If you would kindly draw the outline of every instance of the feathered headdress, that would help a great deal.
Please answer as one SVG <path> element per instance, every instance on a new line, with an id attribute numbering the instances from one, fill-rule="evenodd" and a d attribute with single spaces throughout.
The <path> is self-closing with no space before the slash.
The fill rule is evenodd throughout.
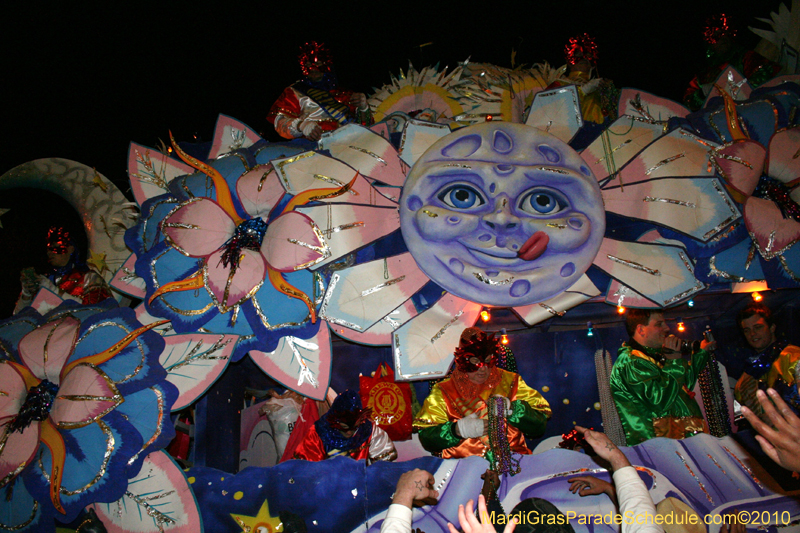
<path id="1" fill-rule="evenodd" d="M 737 30 L 732 26 L 730 17 L 723 13 L 721 13 L 711 17 L 706 20 L 706 24 L 703 31 L 703 38 L 709 45 L 713 45 L 720 41 L 722 38 L 727 37 L 732 39 L 737 35 Z"/>
<path id="2" fill-rule="evenodd" d="M 45 240 L 46 242 L 47 250 L 55 253 L 62 254 L 66 253 L 69 246 L 74 246 L 70 233 L 70 232 L 63 227 L 53 226 L 48 229 Z"/>
<path id="3" fill-rule="evenodd" d="M 578 36 L 570 38 L 565 48 L 565 58 L 569 65 L 574 65 L 582 60 L 587 60 L 591 65 L 596 65 L 598 58 L 598 48 L 595 39 L 586 32 Z"/>
<path id="4" fill-rule="evenodd" d="M 459 371 L 467 373 L 473 372 L 484 366 L 494 366 L 496 358 L 499 354 L 501 349 L 501 345 L 499 340 L 495 338 L 495 334 L 488 335 L 482 331 L 478 331 L 477 333 L 467 340 L 463 339 L 459 346 L 454 352 L 456 365 Z"/>
<path id="5" fill-rule="evenodd" d="M 301 70 L 304 76 L 308 76 L 312 67 L 324 73 L 329 72 L 332 64 L 332 56 L 329 50 L 324 43 L 319 43 L 314 41 L 301 44 L 298 58 Z"/>

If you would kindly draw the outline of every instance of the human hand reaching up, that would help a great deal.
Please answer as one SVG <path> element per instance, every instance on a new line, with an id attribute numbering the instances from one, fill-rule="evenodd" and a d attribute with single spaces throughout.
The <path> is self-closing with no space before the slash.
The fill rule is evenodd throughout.
<path id="1" fill-rule="evenodd" d="M 762 390 L 757 390 L 757 398 L 764 412 L 765 416 L 772 424 L 772 428 L 766 424 L 751 410 L 742 405 L 742 413 L 754 429 L 759 433 L 756 437 L 762 449 L 768 456 L 782 467 L 795 472 L 800 472 L 800 419 L 783 400 L 775 390 L 770 387 L 765 394 Z"/>
<path id="2" fill-rule="evenodd" d="M 496 531 L 494 526 L 491 522 L 484 497 L 481 494 L 478 499 L 478 513 L 481 518 L 480 522 L 476 517 L 473 510 L 473 500 L 469 500 L 466 505 L 459 505 L 458 515 L 461 528 L 464 533 L 495 533 Z M 517 518 L 510 519 L 504 528 L 503 533 L 512 533 L 517 525 Z M 452 523 L 448 523 L 449 533 L 459 533 Z"/>

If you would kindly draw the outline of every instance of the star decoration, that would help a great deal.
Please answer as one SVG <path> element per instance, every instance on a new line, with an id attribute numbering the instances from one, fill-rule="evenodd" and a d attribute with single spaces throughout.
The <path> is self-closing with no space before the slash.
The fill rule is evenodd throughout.
<path id="1" fill-rule="evenodd" d="M 102 273 L 104 270 L 108 270 L 108 266 L 106 262 L 106 253 L 96 253 L 90 250 L 89 255 L 91 256 L 87 259 L 86 263 L 95 269 L 98 273 Z"/>
<path id="2" fill-rule="evenodd" d="M 107 183 L 104 182 L 98 172 L 95 170 L 93 181 L 94 185 L 99 187 L 105 192 L 106 192 L 108 187 Z"/>
<path id="3" fill-rule="evenodd" d="M 268 502 L 265 499 L 257 515 L 254 517 L 242 515 L 231 514 L 231 516 L 242 529 L 242 533 L 278 533 L 283 532 L 283 525 L 279 518 L 271 516 L 269 511 Z"/>
<path id="4" fill-rule="evenodd" d="M 0 216 L 1 216 L 7 212 L 10 211 L 10 208 L 0 208 Z M 0 220 L 0 229 L 2 229 L 3 228 L 2 223 Z"/>

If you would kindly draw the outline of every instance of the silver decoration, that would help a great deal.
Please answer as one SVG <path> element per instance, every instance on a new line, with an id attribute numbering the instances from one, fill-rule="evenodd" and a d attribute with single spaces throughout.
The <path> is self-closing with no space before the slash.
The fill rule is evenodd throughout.
<path id="1" fill-rule="evenodd" d="M 657 270 L 655 270 L 635 262 L 616 257 L 609 254 L 607 254 L 607 258 L 612 261 L 637 270 L 653 275 L 659 276 L 662 274 Z"/>
<path id="2" fill-rule="evenodd" d="M 331 278 L 328 288 L 323 299 L 323 302 L 319 312 L 319 318 L 357 331 L 363 331 L 362 327 L 344 320 L 328 316 L 327 313 L 327 308 L 336 286 L 341 276 L 336 272 Z"/>
<path id="3" fill-rule="evenodd" d="M 349 144 L 348 148 L 359 151 L 375 159 L 385 165 L 387 165 L 387 162 L 385 160 L 375 153 L 358 146 L 350 145 Z"/>
<path id="4" fill-rule="evenodd" d="M 543 303 L 539 303 L 540 306 L 554 316 L 556 316 L 561 317 L 565 315 L 566 311 L 558 311 L 552 307 L 548 305 Z"/>
<path id="5" fill-rule="evenodd" d="M 714 188 L 725 204 L 728 208 L 731 214 L 731 216 L 704 234 L 703 239 L 706 240 L 719 232 L 727 225 L 742 217 L 734 205 L 728 196 L 728 195 L 722 188 L 718 179 L 714 179 L 712 183 Z"/>
<path id="6" fill-rule="evenodd" d="M 172 372 L 177 369 L 200 360 L 214 360 L 227 359 L 229 356 L 213 355 L 227 346 L 231 342 L 230 339 L 225 339 L 225 335 L 219 335 L 219 338 L 210 346 L 205 350 L 203 350 L 204 345 L 204 341 L 200 340 L 191 348 L 191 350 L 176 363 L 165 368 L 168 372 Z"/>
<path id="7" fill-rule="evenodd" d="M 400 277 L 387 281 L 376 286 L 365 290 L 361 292 L 361 296 L 364 297 L 374 293 L 384 288 L 395 284 L 401 282 L 405 279 L 405 275 L 400 276 Z"/>
<path id="8" fill-rule="evenodd" d="M 696 208 L 697 207 L 695 203 L 672 199 L 666 198 L 646 196 L 643 200 L 645 202 L 660 202 L 692 208 Z"/>
<path id="9" fill-rule="evenodd" d="M 455 323 L 460 317 L 463 313 L 463 310 L 460 310 L 457 314 L 436 333 L 430 340 L 431 344 L 433 344 L 440 338 L 444 335 L 445 331 Z"/>
<path id="10" fill-rule="evenodd" d="M 681 153 L 674 155 L 664 159 L 652 167 L 647 170 L 644 174 L 649 176 L 653 172 L 661 167 L 686 156 L 686 152 L 681 152 Z"/>
<path id="11" fill-rule="evenodd" d="M 294 357 L 302 368 L 299 374 L 297 386 L 301 387 L 306 380 L 315 388 L 319 388 L 319 383 L 306 363 L 304 358 L 300 353 L 297 347 L 298 346 L 310 351 L 319 351 L 319 345 L 296 337 L 289 336 L 284 337 L 292 352 Z"/>
<path id="12" fill-rule="evenodd" d="M 516 278 L 513 276 L 508 278 L 500 281 L 495 281 L 490 279 L 484 275 L 480 272 L 473 272 L 473 275 L 481 282 L 488 285 L 497 286 L 506 285 Z"/>
<path id="13" fill-rule="evenodd" d="M 536 170 L 564 175 L 568 175 L 573 174 L 567 170 L 559 168 L 551 167 L 537 167 Z"/>
<path id="14" fill-rule="evenodd" d="M 716 256 L 712 256 L 709 261 L 709 275 L 717 277 L 734 282 L 745 282 L 750 281 L 742 277 L 735 276 L 724 271 L 718 270 L 715 264 L 716 260 Z"/>

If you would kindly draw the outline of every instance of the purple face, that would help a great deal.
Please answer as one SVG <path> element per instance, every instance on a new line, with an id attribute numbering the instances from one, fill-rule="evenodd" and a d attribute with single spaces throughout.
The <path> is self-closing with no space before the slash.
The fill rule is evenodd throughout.
<path id="1" fill-rule="evenodd" d="M 589 168 L 575 151 L 563 142 L 537 129 L 519 124 L 490 122 L 461 129 L 437 141 L 415 164 L 405 182 L 400 207 L 401 228 L 405 242 L 418 265 L 431 279 L 451 293 L 471 301 L 492 306 L 520 306 L 541 302 L 558 294 L 573 284 L 590 266 L 600 246 L 605 228 L 605 214 L 599 187 Z"/>

